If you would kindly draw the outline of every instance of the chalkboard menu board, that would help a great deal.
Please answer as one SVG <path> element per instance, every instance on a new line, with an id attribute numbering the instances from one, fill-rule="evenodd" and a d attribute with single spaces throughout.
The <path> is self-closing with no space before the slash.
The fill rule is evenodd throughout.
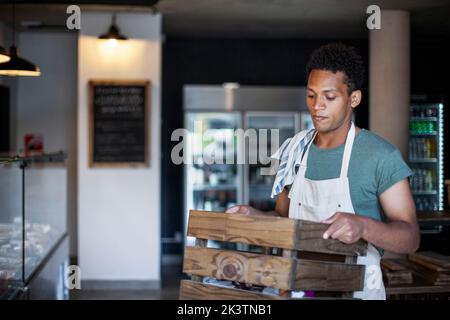
<path id="1" fill-rule="evenodd" d="M 148 166 L 148 127 L 149 81 L 124 81 L 90 80 L 89 85 L 90 119 L 90 150 L 89 163 L 91 167 Z"/>

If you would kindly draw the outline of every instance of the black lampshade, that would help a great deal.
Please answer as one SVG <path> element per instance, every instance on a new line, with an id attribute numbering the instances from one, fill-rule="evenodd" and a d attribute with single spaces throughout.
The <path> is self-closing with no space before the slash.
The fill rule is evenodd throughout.
<path id="1" fill-rule="evenodd" d="M 6 62 L 0 64 L 0 75 L 17 76 L 40 76 L 41 73 L 39 68 L 30 62 L 22 58 L 17 55 L 17 48 L 11 45 L 9 54 L 10 60 Z"/>
<path id="2" fill-rule="evenodd" d="M 0 47 L 0 63 L 2 63 L 6 62 L 10 60 L 10 58 L 7 54 L 5 49 L 1 46 Z"/>
<path id="3" fill-rule="evenodd" d="M 116 19 L 115 14 L 112 19 L 112 24 L 109 29 L 107 33 L 103 34 L 98 37 L 100 39 L 105 39 L 110 40 L 108 39 L 123 40 L 127 40 L 128 38 L 120 34 L 119 28 L 117 27 L 116 23 Z"/>

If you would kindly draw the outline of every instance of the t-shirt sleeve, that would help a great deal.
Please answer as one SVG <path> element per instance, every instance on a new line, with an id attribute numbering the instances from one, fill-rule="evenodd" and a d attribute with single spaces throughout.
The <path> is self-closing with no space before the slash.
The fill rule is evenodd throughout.
<path id="1" fill-rule="evenodd" d="M 378 196 L 395 184 L 400 181 L 411 176 L 412 172 L 408 165 L 405 162 L 399 150 L 397 148 L 388 155 L 382 159 L 377 169 L 377 177 L 378 183 L 377 194 Z"/>

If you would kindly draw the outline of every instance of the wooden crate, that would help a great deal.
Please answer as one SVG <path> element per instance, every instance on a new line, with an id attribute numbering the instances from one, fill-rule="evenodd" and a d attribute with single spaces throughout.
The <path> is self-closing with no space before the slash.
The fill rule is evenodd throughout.
<path id="1" fill-rule="evenodd" d="M 386 284 L 390 286 L 405 284 L 411 284 L 413 281 L 413 273 L 404 262 L 403 259 L 381 259 L 381 266 L 383 274 L 383 278 Z"/>
<path id="2" fill-rule="evenodd" d="M 450 256 L 445 256 L 435 252 L 427 251 L 422 252 L 417 252 L 408 256 L 408 259 L 416 265 L 415 269 L 426 279 L 432 284 L 436 286 L 450 286 Z"/>
<path id="3" fill-rule="evenodd" d="M 356 264 L 357 256 L 366 254 L 367 243 L 363 240 L 349 246 L 335 239 L 323 239 L 323 234 L 329 225 L 293 219 L 274 217 L 248 216 L 243 215 L 190 210 L 187 236 L 196 237 L 195 246 L 185 246 L 183 271 L 191 276 L 191 280 L 182 280 L 180 288 L 180 299 L 290 299 L 290 291 L 316 291 L 320 297 L 352 297 L 353 292 L 363 290 L 365 266 Z M 267 287 L 280 289 L 280 296 L 269 295 L 258 292 L 202 283 L 203 277 L 249 284 L 262 288 Z M 209 239 L 228 243 L 237 243 L 255 246 L 262 249 L 258 252 L 219 249 L 206 247 Z"/>

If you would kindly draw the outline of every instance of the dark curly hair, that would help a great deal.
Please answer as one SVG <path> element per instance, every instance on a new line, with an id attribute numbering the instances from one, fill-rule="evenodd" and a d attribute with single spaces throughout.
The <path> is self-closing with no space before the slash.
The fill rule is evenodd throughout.
<path id="1" fill-rule="evenodd" d="M 345 77 L 344 81 L 347 85 L 349 94 L 356 90 L 361 90 L 363 86 L 364 82 L 365 67 L 361 57 L 353 47 L 345 45 L 341 43 L 329 43 L 331 44 L 324 45 L 315 50 L 312 54 L 307 64 L 306 69 L 307 79 L 309 76 L 311 71 L 315 69 L 329 71 L 336 73 L 340 71 L 344 73 Z"/>

